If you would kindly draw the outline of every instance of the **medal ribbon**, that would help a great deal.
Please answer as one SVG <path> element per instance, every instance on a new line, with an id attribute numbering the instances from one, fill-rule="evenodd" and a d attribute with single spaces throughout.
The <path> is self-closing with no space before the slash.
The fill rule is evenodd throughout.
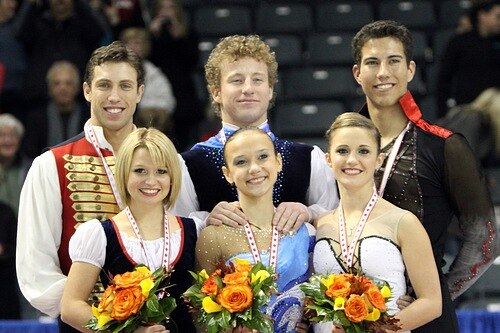
<path id="1" fill-rule="evenodd" d="M 411 122 L 408 122 L 406 126 L 398 136 L 395 141 L 390 154 L 388 158 L 381 183 L 379 189 L 378 193 L 380 197 L 382 197 L 391 171 L 394 164 L 405 134 L 408 130 L 410 126 Z"/>
<path id="2" fill-rule="evenodd" d="M 359 239 L 362 232 L 370 214 L 374 207 L 379 197 L 377 193 L 375 186 L 372 195 L 369 201 L 365 207 L 357 226 L 356 231 L 348 247 L 347 242 L 346 227 L 344 217 L 343 210 L 341 202 L 339 202 L 339 218 L 338 223 L 340 236 L 339 234 L 341 249 L 342 253 L 347 263 L 347 267 L 351 268 L 352 266 L 356 244 Z"/>
<path id="3" fill-rule="evenodd" d="M 278 253 L 279 234 L 275 225 L 272 228 L 272 235 L 270 253 L 269 264 L 273 269 L 275 273 L 276 271 Z M 244 228 L 248 243 L 250 247 L 255 264 L 260 261 L 261 262 L 261 258 L 253 232 L 251 228 L 250 223 L 245 223 Z"/>
<path id="4" fill-rule="evenodd" d="M 84 130 L 86 135 L 89 139 L 95 150 L 99 156 L 103 165 L 111 187 L 114 196 L 117 204 L 120 209 L 123 209 L 123 203 L 119 194 L 114 176 L 102 153 L 98 143 L 96 135 L 94 130 L 89 121 L 84 125 Z"/>
<path id="5" fill-rule="evenodd" d="M 166 207 L 164 207 L 164 241 L 163 252 L 162 265 L 166 270 L 170 270 L 170 237 L 169 222 L 168 213 Z M 149 260 L 149 257 L 145 247 L 144 241 L 140 233 L 139 228 L 136 221 L 131 212 L 128 206 L 125 208 L 125 212 L 130 223 L 140 243 L 142 249 L 145 254 L 146 259 L 149 269 L 153 270 L 152 264 Z"/>

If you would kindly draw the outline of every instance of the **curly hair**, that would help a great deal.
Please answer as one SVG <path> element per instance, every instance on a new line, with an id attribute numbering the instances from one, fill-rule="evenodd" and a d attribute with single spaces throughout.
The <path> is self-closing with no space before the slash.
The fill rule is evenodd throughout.
<path id="1" fill-rule="evenodd" d="M 208 88 L 210 92 L 220 88 L 221 84 L 221 63 L 225 60 L 232 62 L 236 61 L 245 57 L 249 57 L 267 64 L 269 85 L 273 87 L 277 81 L 278 64 L 276 60 L 275 53 L 258 35 L 233 35 L 221 39 L 210 54 L 205 67 L 205 76 Z M 212 99 L 212 106 L 216 114 L 220 117 L 220 105 Z"/>

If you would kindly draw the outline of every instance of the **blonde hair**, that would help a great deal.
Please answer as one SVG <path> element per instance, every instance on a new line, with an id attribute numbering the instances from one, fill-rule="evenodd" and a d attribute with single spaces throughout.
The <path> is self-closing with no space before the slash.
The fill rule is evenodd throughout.
<path id="1" fill-rule="evenodd" d="M 379 131 L 374 124 L 370 119 L 356 112 L 346 112 L 339 115 L 327 131 L 325 135 L 328 145 L 330 148 L 330 143 L 333 135 L 336 130 L 343 128 L 349 127 L 362 128 L 366 129 L 370 132 L 374 139 L 377 145 L 377 150 L 380 151 L 381 145 L 381 136 Z"/>
<path id="2" fill-rule="evenodd" d="M 221 83 L 221 63 L 225 60 L 232 62 L 237 61 L 245 57 L 249 57 L 267 64 L 269 86 L 273 88 L 277 81 L 278 64 L 276 60 L 275 53 L 258 35 L 233 35 L 221 39 L 210 54 L 205 67 L 205 76 L 209 92 L 220 89 Z M 220 117 L 220 105 L 214 101 L 211 95 L 212 106 L 216 114 Z"/>
<path id="3" fill-rule="evenodd" d="M 179 194 L 181 185 L 181 170 L 177 151 L 174 145 L 168 137 L 160 131 L 154 128 L 139 128 L 129 134 L 122 144 L 116 158 L 115 172 L 117 185 L 120 196 L 126 205 L 130 205 L 130 195 L 127 190 L 127 185 L 130 173 L 133 156 L 136 150 L 141 148 L 147 149 L 156 165 L 166 167 L 170 176 L 170 192 L 163 201 L 167 208 L 173 207 Z"/>
<path id="4" fill-rule="evenodd" d="M 500 159 L 500 89 L 496 87 L 492 87 L 485 90 L 479 95 L 469 104 L 472 108 L 476 110 L 485 116 L 490 122 L 492 126 L 493 133 L 495 145 L 495 156 Z"/>

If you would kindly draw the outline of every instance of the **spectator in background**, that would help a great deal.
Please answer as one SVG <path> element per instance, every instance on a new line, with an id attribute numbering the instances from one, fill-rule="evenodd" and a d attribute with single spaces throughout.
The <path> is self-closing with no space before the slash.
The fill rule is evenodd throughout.
<path id="1" fill-rule="evenodd" d="M 491 165 L 500 166 L 500 87 L 492 87 L 482 92 L 470 105 L 476 109 L 488 119 L 491 126 L 493 146 L 493 153 L 485 165 L 489 166 Z"/>
<path id="2" fill-rule="evenodd" d="M 0 114 L 0 200 L 9 205 L 17 215 L 19 207 L 19 198 L 21 190 L 26 174 L 28 166 L 22 160 L 20 151 L 21 143 L 25 130 L 20 120 L 9 114 Z"/>
<path id="3" fill-rule="evenodd" d="M 484 167 L 498 165 L 500 161 L 500 87 L 493 87 L 485 90 L 477 97 L 472 102 L 455 106 L 450 109 L 444 118 L 439 119 L 437 123 L 446 128 L 462 134 L 466 137 L 474 152 Z"/>
<path id="4" fill-rule="evenodd" d="M 148 127 L 152 126 L 171 136 L 172 124 L 171 116 L 176 105 L 176 100 L 173 94 L 169 80 L 160 69 L 147 59 L 150 53 L 151 47 L 151 41 L 149 32 L 145 28 L 132 27 L 124 30 L 120 36 L 120 40 L 129 48 L 142 58 L 142 62 L 145 74 L 145 90 L 142 99 L 138 105 L 138 109 L 134 116 L 134 123 L 139 127 Z"/>
<path id="5" fill-rule="evenodd" d="M 76 135 L 82 131 L 85 123 L 89 116 L 86 106 L 82 103 L 78 97 L 81 91 L 81 81 L 79 72 L 75 65 L 67 61 L 56 61 L 50 68 L 47 73 L 46 78 L 50 100 L 42 107 L 33 109 L 27 116 L 26 121 L 26 134 L 23 147 L 23 152 L 29 159 L 33 159 L 42 153 L 43 149 L 54 146 Z"/>
<path id="6" fill-rule="evenodd" d="M 17 219 L 12 207 L 0 201 L 0 288 L 0 319 L 21 319 L 20 310 L 20 297 L 18 293 L 15 265 L 15 253 L 16 239 Z"/>
<path id="7" fill-rule="evenodd" d="M 450 40 L 440 60 L 440 69 L 437 88 L 437 103 L 438 113 L 440 117 L 444 116 L 450 107 L 472 102 L 481 92 L 490 87 L 500 87 L 500 81 L 500 42 L 500 0 L 485 0 L 474 3 L 471 7 L 469 16 L 473 28 L 467 32 L 453 36 Z"/>
<path id="8" fill-rule="evenodd" d="M 117 39 L 124 30 L 131 27 L 139 27 L 143 28 L 147 26 L 151 20 L 151 12 L 148 0 L 89 0 L 90 6 L 99 13 L 106 21 L 110 29 L 109 31 L 112 39 Z"/>
<path id="9" fill-rule="evenodd" d="M 26 0 L 21 8 L 17 31 L 17 36 L 23 43 L 27 52 L 27 77 L 24 94 L 30 105 L 37 103 L 42 106 L 48 98 L 45 78 L 47 71 L 56 60 L 66 60 L 75 64 L 79 72 L 84 74 L 86 62 L 94 49 L 98 47 L 106 32 L 103 22 L 91 8 L 86 0 L 48 0 L 48 8 L 42 1 L 32 0 Z"/>
<path id="10" fill-rule="evenodd" d="M 193 78 L 199 58 L 198 45 L 198 38 L 195 32 L 190 29 L 185 22 L 184 15 L 180 0 L 156 0 L 154 14 L 149 28 L 152 34 L 152 44 L 151 61 L 161 69 L 170 80 L 177 103 L 173 116 L 174 135 L 173 140 L 179 151 L 187 149 L 196 141 L 198 125 L 204 117 L 204 108 L 197 95 Z"/>
<path id="11" fill-rule="evenodd" d="M 3 67 L 3 81 L 0 76 L 0 112 L 13 114 L 17 118 L 23 121 L 23 117 L 22 98 L 24 82 L 23 80 L 26 67 L 26 61 L 24 47 L 16 38 L 14 29 L 16 9 L 18 5 L 18 0 L 0 0 L 0 63 Z"/>

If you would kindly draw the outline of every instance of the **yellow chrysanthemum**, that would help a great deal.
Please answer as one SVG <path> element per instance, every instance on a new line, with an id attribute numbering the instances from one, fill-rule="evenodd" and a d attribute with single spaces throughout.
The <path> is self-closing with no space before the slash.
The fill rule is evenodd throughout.
<path id="1" fill-rule="evenodd" d="M 206 271 L 205 269 L 204 269 L 200 271 L 198 275 L 204 279 L 208 279 L 209 277 L 209 276 Z"/>
<path id="2" fill-rule="evenodd" d="M 381 313 L 380 312 L 377 308 L 373 307 L 373 311 L 369 313 L 366 319 L 366 320 L 371 321 L 377 321 L 380 317 Z"/>
<path id="3" fill-rule="evenodd" d="M 345 306 L 345 298 L 341 297 L 336 297 L 334 301 L 334 310 L 344 310 Z"/>
<path id="4" fill-rule="evenodd" d="M 145 275 L 150 276 L 152 274 L 150 270 L 145 266 L 138 266 L 140 267 L 136 267 L 135 270 L 144 274 Z"/>
<path id="5" fill-rule="evenodd" d="M 208 313 L 218 312 L 222 311 L 223 307 L 219 304 L 212 300 L 211 297 L 207 296 L 202 301 L 202 306 L 204 310 Z"/>
<path id="6" fill-rule="evenodd" d="M 331 275 L 330 275 L 326 278 L 321 278 L 321 283 L 327 287 L 327 289 L 334 283 L 335 277 L 332 273 Z"/>
<path id="7" fill-rule="evenodd" d="M 390 298 L 391 296 L 391 289 L 386 285 L 384 285 L 381 289 L 380 291 L 383 297 L 386 298 Z"/>
<path id="8" fill-rule="evenodd" d="M 149 278 L 142 280 L 139 285 L 140 285 L 142 292 L 145 298 L 148 298 L 150 290 L 152 289 L 154 285 L 154 281 L 150 278 Z"/>
<path id="9" fill-rule="evenodd" d="M 109 312 L 99 312 L 99 311 L 93 304 L 92 307 L 92 312 L 95 318 L 96 316 L 97 320 L 97 324 L 99 328 L 104 326 L 105 325 L 112 319 Z"/>
<path id="10" fill-rule="evenodd" d="M 258 283 L 265 280 L 266 279 L 270 276 L 270 273 L 266 270 L 259 270 L 256 274 L 252 273 L 251 282 L 251 284 Z"/>

